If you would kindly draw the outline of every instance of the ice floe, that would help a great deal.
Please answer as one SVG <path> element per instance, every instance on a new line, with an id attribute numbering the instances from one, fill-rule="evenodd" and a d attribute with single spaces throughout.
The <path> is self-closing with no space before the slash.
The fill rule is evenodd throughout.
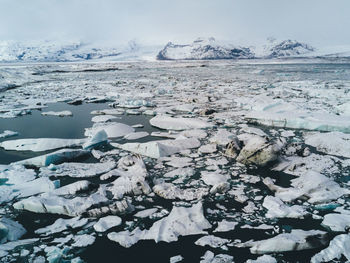
<path id="1" fill-rule="evenodd" d="M 122 137 L 133 132 L 134 132 L 134 128 L 128 125 L 122 123 L 108 122 L 106 123 L 95 123 L 91 128 L 87 128 L 85 131 L 85 136 L 90 136 L 90 137 L 94 136 L 97 132 L 101 130 L 105 130 L 106 134 L 107 134 L 108 138 L 113 138 Z"/>
<path id="2" fill-rule="evenodd" d="M 195 138 L 180 138 L 173 140 L 167 140 L 155 141 L 143 143 L 131 143 L 121 144 L 111 143 L 111 145 L 122 149 L 128 151 L 146 156 L 153 158 L 158 158 L 172 155 L 173 154 L 187 149 L 198 148 L 200 144 L 199 140 Z"/>
<path id="3" fill-rule="evenodd" d="M 46 112 L 42 112 L 41 115 L 46 116 L 55 116 L 62 117 L 69 116 L 73 116 L 73 113 L 70 111 L 61 111 L 57 112 L 53 111 L 48 111 Z"/>
<path id="4" fill-rule="evenodd" d="M 81 146 L 84 142 L 85 144 L 86 139 L 66 139 L 46 138 L 41 138 L 37 139 L 26 139 L 10 140 L 0 143 L 0 147 L 2 147 L 7 150 L 26 151 L 35 151 L 33 152 L 47 151 L 61 148 Z"/>
<path id="5" fill-rule="evenodd" d="M 157 115 L 157 116 L 151 119 L 150 122 L 151 125 L 157 127 L 161 129 L 174 130 L 200 129 L 211 128 L 213 125 L 205 121 L 200 119 L 190 118 L 174 117 L 162 115 Z"/>
<path id="6" fill-rule="evenodd" d="M 98 232 L 104 232 L 111 228 L 115 227 L 121 224 L 122 220 L 120 217 L 116 216 L 105 216 L 107 217 L 100 218 L 96 224 L 94 224 L 93 228 Z"/>
<path id="7" fill-rule="evenodd" d="M 349 262 L 350 258 L 350 235 L 348 234 L 343 234 L 337 236 L 330 242 L 328 247 L 324 249 L 312 257 L 310 262 L 313 263 L 326 262 L 330 262 L 334 260 L 340 260 L 343 255 Z"/>
<path id="8" fill-rule="evenodd" d="M 294 229 L 289 233 L 283 233 L 269 239 L 259 241 L 249 242 L 242 245 L 250 248 L 251 253 L 256 254 L 260 254 L 293 251 L 297 251 L 310 249 L 315 248 L 322 247 L 327 244 L 328 238 L 327 232 L 322 231 L 318 230 L 311 230 L 307 231 L 298 229 Z"/>

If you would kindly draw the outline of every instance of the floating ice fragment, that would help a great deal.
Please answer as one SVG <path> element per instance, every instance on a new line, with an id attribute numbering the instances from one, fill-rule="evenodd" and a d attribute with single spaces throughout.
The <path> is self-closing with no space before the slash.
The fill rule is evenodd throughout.
<path id="1" fill-rule="evenodd" d="M 157 115 L 157 116 L 151 119 L 150 122 L 151 125 L 162 129 L 173 130 L 178 130 L 197 129 L 202 129 L 209 128 L 213 127 L 213 125 L 203 120 L 194 118 L 173 117 L 164 115 Z"/>
<path id="2" fill-rule="evenodd" d="M 255 260 L 250 259 L 245 262 L 247 263 L 277 263 L 277 260 L 273 257 L 269 255 L 264 255 L 259 257 Z"/>
<path id="3" fill-rule="evenodd" d="M 180 139 L 182 138 L 174 140 L 167 140 L 155 141 L 144 143 L 133 143 L 119 144 L 111 143 L 111 145 L 122 149 L 153 158 L 158 158 L 172 155 L 173 154 L 182 151 L 186 149 L 196 148 L 200 146 L 200 142 L 194 138 L 190 138 Z"/>
<path id="4" fill-rule="evenodd" d="M 11 241 L 15 241 L 22 237 L 27 231 L 24 228 L 21 224 L 8 218 L 2 217 L 0 219 L 0 244 L 5 243 Z M 1 244 L 0 246 L 0 252 L 1 250 Z"/>
<path id="5" fill-rule="evenodd" d="M 74 247 L 86 247 L 93 244 L 94 243 L 96 238 L 94 236 L 86 234 L 82 234 L 84 235 L 80 235 L 76 236 L 73 238 L 74 242 L 72 245 Z"/>
<path id="6" fill-rule="evenodd" d="M 61 148 L 70 147 L 74 147 L 82 145 L 86 140 L 87 139 L 67 139 L 45 138 L 39 138 L 37 139 L 26 139 L 10 140 L 0 143 L 0 147 L 2 147 L 6 150 L 27 151 L 32 151 L 36 152 L 52 150 Z"/>
<path id="7" fill-rule="evenodd" d="M 119 118 L 112 115 L 107 115 L 108 114 L 104 115 L 101 115 L 95 116 L 90 120 L 95 123 L 104 122 L 108 122 L 112 120 L 118 119 Z"/>
<path id="8" fill-rule="evenodd" d="M 142 138 L 143 138 L 149 135 L 149 133 L 147 132 L 133 132 L 135 133 L 131 133 L 124 136 L 124 139 L 131 140 L 136 140 Z"/>
<path id="9" fill-rule="evenodd" d="M 120 217 L 116 216 L 105 216 L 107 217 L 100 218 L 96 224 L 94 224 L 93 228 L 98 232 L 104 232 L 113 227 L 117 226 L 121 224 L 122 220 Z"/>
<path id="10" fill-rule="evenodd" d="M 40 168 L 40 176 L 44 176 L 48 177 L 53 176 L 59 177 L 60 176 L 66 176 L 80 178 L 84 178 L 96 176 L 106 173 L 116 167 L 116 163 L 113 161 L 102 163 L 78 163 L 70 162 L 64 163 L 54 166 L 54 169 L 52 169 L 45 167 Z"/>
<path id="11" fill-rule="evenodd" d="M 107 134 L 108 138 L 113 138 L 122 137 L 133 132 L 134 132 L 134 128 L 128 125 L 121 123 L 112 122 L 110 123 L 106 122 L 108 123 L 96 123 L 90 128 L 86 128 L 85 131 L 85 136 L 93 136 L 99 131 L 104 129 Z"/>
<path id="12" fill-rule="evenodd" d="M 55 116 L 62 117 L 69 116 L 73 116 L 72 112 L 67 110 L 68 111 L 61 111 L 57 112 L 53 111 L 42 112 L 41 115 L 46 116 Z"/>
<path id="13" fill-rule="evenodd" d="M 62 232 L 68 229 L 73 229 L 80 228 L 87 224 L 88 223 L 88 219 L 84 218 L 76 217 L 69 219 L 64 219 L 60 218 L 56 220 L 53 224 L 46 227 L 35 230 L 35 233 L 38 234 L 47 236 L 53 234 Z"/>
<path id="14" fill-rule="evenodd" d="M 349 262 L 350 258 L 350 235 L 348 234 L 343 234 L 335 237 L 329 244 L 329 246 L 318 253 L 311 258 L 311 263 L 328 262 L 334 261 L 336 259 L 338 260 L 342 258 L 342 254 Z"/>
<path id="15" fill-rule="evenodd" d="M 15 136 L 19 135 L 19 133 L 17 132 L 12 131 L 8 130 L 6 130 L 1 133 L 0 134 L 0 139 L 2 139 Z"/>
<path id="16" fill-rule="evenodd" d="M 100 130 L 83 144 L 83 149 L 89 149 L 93 148 L 102 144 L 104 144 L 108 142 L 108 136 L 105 130 Z"/>
<path id="17" fill-rule="evenodd" d="M 217 228 L 212 232 L 225 232 L 234 230 L 235 228 L 238 224 L 238 222 L 228 221 L 224 219 L 225 220 L 223 220 L 219 222 L 218 221 L 218 225 Z"/>
<path id="18" fill-rule="evenodd" d="M 83 150 L 66 149 L 62 149 L 55 152 L 40 156 L 20 161 L 13 163 L 16 164 L 27 165 L 40 167 L 44 166 L 48 166 L 51 164 L 57 164 L 77 158 L 85 155 L 89 154 L 89 151 Z"/>
<path id="19" fill-rule="evenodd" d="M 266 214 L 267 219 L 268 218 L 304 218 L 305 215 L 308 214 L 302 206 L 297 205 L 289 206 L 283 203 L 283 201 L 276 197 L 270 196 L 266 196 L 264 199 L 263 206 L 268 210 Z"/>
<path id="20" fill-rule="evenodd" d="M 343 232 L 347 231 L 350 226 L 350 214 L 343 214 L 331 213 L 325 215 L 323 220 L 321 224 L 326 227 L 335 232 Z"/>
<path id="21" fill-rule="evenodd" d="M 218 237 L 212 235 L 208 235 L 200 238 L 195 242 L 196 245 L 203 246 L 209 246 L 213 248 L 221 248 L 230 242 L 230 241 L 231 240 Z"/>
<path id="22" fill-rule="evenodd" d="M 305 139 L 305 143 L 314 147 L 319 151 L 327 154 L 336 155 L 344 157 L 350 158 L 350 134 L 345 134 L 341 132 L 330 132 L 326 133 L 320 133 L 306 134 Z"/>
<path id="23" fill-rule="evenodd" d="M 321 247 L 327 244 L 328 235 L 327 232 L 322 231 L 318 230 L 311 230 L 307 231 L 298 229 L 294 229 L 289 233 L 283 233 L 269 239 L 258 241 L 250 242 L 242 244 L 243 247 L 250 247 L 250 252 L 254 254 L 276 253 L 291 251 L 297 251 L 311 249 Z"/>

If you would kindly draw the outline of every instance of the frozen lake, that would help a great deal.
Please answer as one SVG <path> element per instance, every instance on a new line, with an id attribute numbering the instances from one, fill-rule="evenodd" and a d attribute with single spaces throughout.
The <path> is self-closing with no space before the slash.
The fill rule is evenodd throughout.
<path id="1" fill-rule="evenodd" d="M 269 262 L 326 262 L 337 259 L 342 263 L 349 259 L 346 251 L 350 221 L 350 64 L 316 60 L 257 61 L 249 60 L 244 62 L 218 61 L 88 63 L 0 65 L 0 216 L 0 262 L 65 262 L 99 262 L 103 261 L 138 262 L 185 262 Z"/>

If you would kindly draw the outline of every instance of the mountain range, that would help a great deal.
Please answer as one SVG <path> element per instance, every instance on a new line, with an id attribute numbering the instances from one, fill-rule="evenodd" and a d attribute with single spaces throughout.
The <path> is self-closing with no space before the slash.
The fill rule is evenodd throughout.
<path id="1" fill-rule="evenodd" d="M 123 61 L 146 60 L 203 60 L 226 59 L 268 59 L 291 58 L 340 57 L 350 57 L 350 48 L 344 47 L 322 50 L 315 48 L 308 44 L 294 40 L 285 40 L 281 41 L 271 40 L 266 44 L 261 46 L 241 46 L 219 41 L 212 38 L 199 38 L 189 44 L 180 44 L 169 42 L 163 48 L 159 45 L 150 46 L 142 45 L 134 41 L 129 41 L 125 46 L 101 45 L 76 41 L 66 42 L 48 41 L 26 42 L 4 41 L 0 41 L 0 62 L 68 62 L 98 60 Z"/>

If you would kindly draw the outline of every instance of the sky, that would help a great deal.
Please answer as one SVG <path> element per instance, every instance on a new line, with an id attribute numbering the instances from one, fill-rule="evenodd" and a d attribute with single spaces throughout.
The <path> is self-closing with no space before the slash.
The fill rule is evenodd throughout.
<path id="1" fill-rule="evenodd" d="M 270 36 L 280 40 L 287 39 L 293 39 L 306 42 L 317 46 L 350 45 L 350 35 L 348 31 L 350 27 L 350 0 L 200 0 L 70 0 L 0 0 L 0 40 L 32 41 L 45 39 L 52 40 L 80 40 L 89 42 L 124 43 L 132 39 L 148 44 L 162 44 L 172 41 L 179 43 L 191 42 L 198 37 L 210 37 L 235 43 L 243 43 L 252 44 L 263 41 Z"/>

